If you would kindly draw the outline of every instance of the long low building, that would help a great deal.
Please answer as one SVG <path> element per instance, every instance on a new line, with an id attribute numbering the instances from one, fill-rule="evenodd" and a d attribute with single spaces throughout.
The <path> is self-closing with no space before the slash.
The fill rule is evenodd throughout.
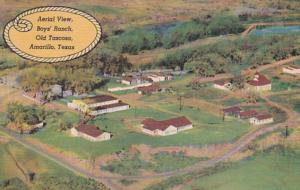
<path id="1" fill-rule="evenodd" d="M 270 114 L 260 114 L 255 116 L 251 118 L 250 119 L 250 123 L 254 125 L 262 125 L 272 123 L 274 122 L 273 116 Z"/>
<path id="2" fill-rule="evenodd" d="M 168 120 L 158 121 L 150 118 L 143 120 L 141 124 L 142 128 L 142 131 L 147 134 L 154 136 L 164 136 L 177 134 L 178 132 L 186 130 L 191 129 L 193 128 L 192 124 L 186 117 L 182 116 L 182 117 L 173 118 Z"/>
<path id="3" fill-rule="evenodd" d="M 93 142 L 97 141 L 101 141 L 110 140 L 111 138 L 111 134 L 107 132 L 105 132 L 98 128 L 94 125 L 89 125 L 81 124 L 76 127 L 73 127 L 71 130 L 71 132 L 72 136 L 79 137 L 81 137 L 90 141 L 94 141 Z"/>
<path id="4" fill-rule="evenodd" d="M 124 103 L 118 99 L 112 96 L 106 95 L 98 95 L 100 96 L 96 96 L 82 99 L 78 99 L 74 100 L 70 103 L 68 103 L 68 107 L 75 109 L 87 114 L 95 116 L 96 115 L 113 112 L 125 110 L 130 108 L 129 104 Z"/>
<path id="5" fill-rule="evenodd" d="M 131 107 L 127 104 L 122 102 L 119 102 L 117 103 L 101 106 L 91 108 L 89 114 L 95 116 L 95 115 L 99 115 L 101 114 L 114 112 L 126 110 L 130 108 Z"/>

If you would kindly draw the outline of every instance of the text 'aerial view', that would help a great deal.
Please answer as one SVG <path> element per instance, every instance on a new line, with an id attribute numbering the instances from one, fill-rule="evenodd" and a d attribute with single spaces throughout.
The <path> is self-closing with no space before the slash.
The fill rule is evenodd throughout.
<path id="1" fill-rule="evenodd" d="M 300 0 L 71 0 L 0 0 L 0 190 L 300 190 Z"/>

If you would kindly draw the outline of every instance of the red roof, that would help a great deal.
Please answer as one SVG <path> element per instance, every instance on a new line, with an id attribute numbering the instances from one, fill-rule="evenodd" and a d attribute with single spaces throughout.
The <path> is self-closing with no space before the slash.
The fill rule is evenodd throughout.
<path id="1" fill-rule="evenodd" d="M 239 113 L 241 110 L 241 108 L 237 106 L 233 106 L 233 107 L 224 108 L 223 111 L 225 113 Z"/>
<path id="2" fill-rule="evenodd" d="M 249 110 L 245 111 L 240 112 L 239 116 L 240 114 L 240 117 L 251 117 L 257 115 L 257 111 L 255 110 Z"/>
<path id="3" fill-rule="evenodd" d="M 161 121 L 157 121 L 153 119 L 149 118 L 147 119 L 146 119 L 142 121 L 143 127 L 152 131 L 156 130 L 157 129 L 161 130 L 163 131 L 169 127 L 169 125 L 168 124 Z"/>
<path id="4" fill-rule="evenodd" d="M 258 120 L 262 120 L 271 118 L 274 117 L 270 114 L 261 114 L 254 117 L 258 119 Z"/>
<path id="5" fill-rule="evenodd" d="M 251 80 L 247 83 L 253 86 L 262 86 L 271 84 L 271 81 L 270 81 L 263 75 L 259 73 L 256 73 L 254 77 L 255 78 Z"/>
<path id="6" fill-rule="evenodd" d="M 76 127 L 76 130 L 83 133 L 93 137 L 97 137 L 101 135 L 104 132 L 98 128 L 96 128 L 98 127 L 94 125 L 90 125 L 80 124 L 80 125 Z"/>
<path id="7" fill-rule="evenodd" d="M 149 86 L 138 87 L 138 90 L 143 92 L 144 93 L 150 93 L 159 91 L 160 89 L 159 85 L 153 84 Z"/>
<path id="8" fill-rule="evenodd" d="M 216 81 L 213 83 L 221 86 L 223 86 L 227 83 L 224 81 Z"/>
<path id="9" fill-rule="evenodd" d="M 177 128 L 179 128 L 188 125 L 192 124 L 186 117 L 182 116 L 182 117 L 173 118 L 168 120 L 159 121 L 152 119 L 146 119 L 143 121 L 142 122 L 144 128 L 148 129 L 153 131 L 154 130 L 158 129 L 163 131 L 167 129 L 171 125 Z"/>

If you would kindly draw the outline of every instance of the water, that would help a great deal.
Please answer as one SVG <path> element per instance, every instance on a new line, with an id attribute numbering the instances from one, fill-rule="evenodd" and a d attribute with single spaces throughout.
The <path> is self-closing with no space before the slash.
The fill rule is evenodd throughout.
<path id="1" fill-rule="evenodd" d="M 271 27 L 267 27 L 259 29 L 255 29 L 250 32 L 250 35 L 255 36 L 262 36 L 269 35 L 278 34 L 293 33 L 300 32 L 300 26 L 269 26 Z"/>

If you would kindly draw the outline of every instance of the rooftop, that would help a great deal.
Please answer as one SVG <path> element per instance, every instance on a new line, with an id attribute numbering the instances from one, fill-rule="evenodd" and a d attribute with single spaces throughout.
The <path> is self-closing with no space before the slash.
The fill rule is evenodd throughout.
<path id="1" fill-rule="evenodd" d="M 91 110 L 101 110 L 111 108 L 123 106 L 128 105 L 128 104 L 122 102 L 118 102 L 118 103 L 106 105 L 95 107 L 91 108 Z"/>
<path id="2" fill-rule="evenodd" d="M 225 86 L 224 85 L 230 82 L 228 81 L 221 80 L 220 81 L 216 81 L 213 83 L 221 86 Z"/>
<path id="3" fill-rule="evenodd" d="M 259 120 L 269 119 L 273 117 L 271 114 L 261 114 L 254 117 L 257 118 Z"/>
<path id="4" fill-rule="evenodd" d="M 253 79 L 249 81 L 248 80 L 248 84 L 252 85 L 253 86 L 262 86 L 271 84 L 271 81 L 269 80 L 263 75 L 259 73 L 256 73 Z"/>
<path id="5" fill-rule="evenodd" d="M 154 92 L 160 90 L 160 89 L 159 85 L 153 84 L 149 86 L 138 87 L 139 92 L 140 91 L 147 92 Z"/>
<path id="6" fill-rule="evenodd" d="M 76 130 L 90 136 L 95 137 L 101 136 L 100 135 L 104 132 L 100 129 L 96 127 L 98 126 L 92 125 L 79 124 L 76 128 Z"/>
<path id="7" fill-rule="evenodd" d="M 83 99 L 83 103 L 84 102 L 87 104 L 99 103 L 108 101 L 117 100 L 117 98 L 107 95 L 99 95 L 97 96 L 91 97 Z"/>
<path id="8" fill-rule="evenodd" d="M 183 117 L 179 117 L 166 120 L 160 121 L 155 120 L 150 118 L 151 119 L 145 119 L 142 123 L 146 129 L 153 130 L 151 131 L 158 129 L 163 131 L 168 128 L 168 127 L 172 125 L 173 126 L 177 128 L 181 128 L 180 127 L 192 124 L 186 117 L 182 116 Z"/>
<path id="9" fill-rule="evenodd" d="M 225 113 L 237 113 L 241 111 L 241 108 L 237 106 L 233 106 L 233 107 L 224 108 L 223 111 Z"/>
<path id="10" fill-rule="evenodd" d="M 241 111 L 239 115 L 242 117 L 245 117 L 254 116 L 258 114 L 256 110 L 249 110 L 245 111 Z"/>

